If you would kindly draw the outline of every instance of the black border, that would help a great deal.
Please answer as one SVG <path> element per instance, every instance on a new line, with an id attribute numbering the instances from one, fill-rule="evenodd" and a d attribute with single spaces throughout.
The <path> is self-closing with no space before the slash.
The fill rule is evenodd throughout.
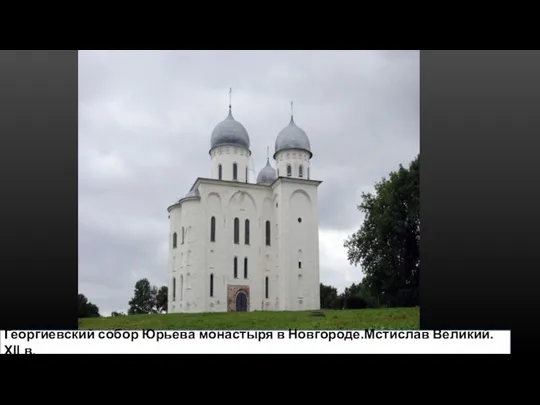
<path id="1" fill-rule="evenodd" d="M 427 329 L 512 329 L 512 351 L 538 351 L 535 341 L 539 336 L 537 324 L 540 316 L 540 298 L 539 287 L 540 225 L 538 188 L 540 172 L 537 168 L 540 134 L 540 51 L 469 51 L 421 51 L 421 109 L 421 210 L 422 226 L 421 253 L 421 327 Z"/>
<path id="2" fill-rule="evenodd" d="M 539 149 L 534 147 L 540 136 L 540 51 L 421 51 L 421 197 L 422 223 L 421 326 L 426 329 L 513 329 L 513 352 L 517 345 L 534 352 L 540 300 L 537 279 L 540 247 L 538 210 L 536 157 Z M 4 141 L 1 150 L 3 252 L 0 274 L 0 329 L 77 329 L 77 112 L 78 106 L 77 51 L 2 51 L 0 60 L 1 134 Z"/>
<path id="3" fill-rule="evenodd" d="M 77 329 L 78 252 L 78 52 L 74 50 L 10 50 L 0 52 L 0 131 L 2 142 L 0 161 L 1 206 L 0 213 L 2 228 L 2 250 L 0 266 L 0 329 Z"/>

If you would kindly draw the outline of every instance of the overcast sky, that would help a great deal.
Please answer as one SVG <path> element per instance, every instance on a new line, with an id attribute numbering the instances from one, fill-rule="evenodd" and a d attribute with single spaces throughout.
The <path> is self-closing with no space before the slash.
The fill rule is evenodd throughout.
<path id="1" fill-rule="evenodd" d="M 356 207 L 361 191 L 371 191 L 374 183 L 402 164 L 408 164 L 419 151 L 419 51 L 86 51 L 79 54 L 79 290 L 107 316 L 113 311 L 126 311 L 136 281 L 145 277 L 158 286 L 167 285 L 168 205 L 187 193 L 197 176 L 210 177 L 209 145 L 212 128 L 227 116 L 230 86 L 234 117 L 246 127 L 251 139 L 253 178 L 265 164 L 267 145 L 272 153 L 276 135 L 290 120 L 290 102 L 294 101 L 295 123 L 306 131 L 312 146 L 311 178 L 324 181 L 319 188 L 320 248 L 321 282 L 336 286 L 339 290 L 362 279 L 361 269 L 349 265 L 343 243 L 345 238 L 360 227 L 363 217 Z"/>

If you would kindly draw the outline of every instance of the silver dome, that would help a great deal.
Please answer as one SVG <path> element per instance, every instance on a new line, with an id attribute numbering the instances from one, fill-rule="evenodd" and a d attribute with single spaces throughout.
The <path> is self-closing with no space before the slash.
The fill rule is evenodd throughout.
<path id="1" fill-rule="evenodd" d="M 280 151 L 288 149 L 300 149 L 309 152 L 311 158 L 312 154 L 310 147 L 310 142 L 305 131 L 300 128 L 296 125 L 292 116 L 289 125 L 282 130 L 279 134 L 276 139 L 275 146 L 275 150 L 274 157 Z"/>
<path id="2" fill-rule="evenodd" d="M 250 139 L 248 133 L 243 125 L 234 119 L 231 109 L 229 107 L 229 113 L 226 119 L 218 124 L 214 129 L 211 136 L 211 149 L 221 145 L 240 146 L 249 149 L 250 147 Z"/>
<path id="3" fill-rule="evenodd" d="M 262 184 L 269 184 L 273 183 L 276 179 L 276 172 L 272 167 L 270 164 L 269 159 L 267 159 L 267 163 L 264 168 L 260 171 L 257 177 L 257 183 Z"/>

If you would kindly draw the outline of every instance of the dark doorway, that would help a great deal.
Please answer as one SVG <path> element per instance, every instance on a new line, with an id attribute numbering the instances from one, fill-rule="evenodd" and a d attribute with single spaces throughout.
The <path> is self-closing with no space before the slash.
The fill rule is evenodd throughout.
<path id="1" fill-rule="evenodd" d="M 247 298 L 246 294 L 242 291 L 241 291 L 237 294 L 236 299 L 236 311 L 247 311 Z"/>

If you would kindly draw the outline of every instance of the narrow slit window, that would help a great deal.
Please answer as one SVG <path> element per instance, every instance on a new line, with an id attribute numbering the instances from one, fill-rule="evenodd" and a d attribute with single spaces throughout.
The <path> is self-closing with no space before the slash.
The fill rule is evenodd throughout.
<path id="1" fill-rule="evenodd" d="M 234 242 L 235 244 L 239 244 L 239 220 L 240 219 L 236 218 L 234 220 Z"/>
<path id="2" fill-rule="evenodd" d="M 271 228 L 270 221 L 266 221 L 266 227 L 265 231 L 266 235 L 266 245 L 269 246 L 271 245 Z"/>
<path id="3" fill-rule="evenodd" d="M 245 230 L 244 234 L 245 238 L 245 244 L 248 245 L 250 244 L 250 223 L 249 219 L 246 219 L 245 222 Z"/>
<path id="4" fill-rule="evenodd" d="M 211 242 L 215 242 L 216 232 L 216 221 L 215 217 L 211 217 L 211 221 L 210 228 L 211 226 L 210 233 L 210 240 Z"/>

